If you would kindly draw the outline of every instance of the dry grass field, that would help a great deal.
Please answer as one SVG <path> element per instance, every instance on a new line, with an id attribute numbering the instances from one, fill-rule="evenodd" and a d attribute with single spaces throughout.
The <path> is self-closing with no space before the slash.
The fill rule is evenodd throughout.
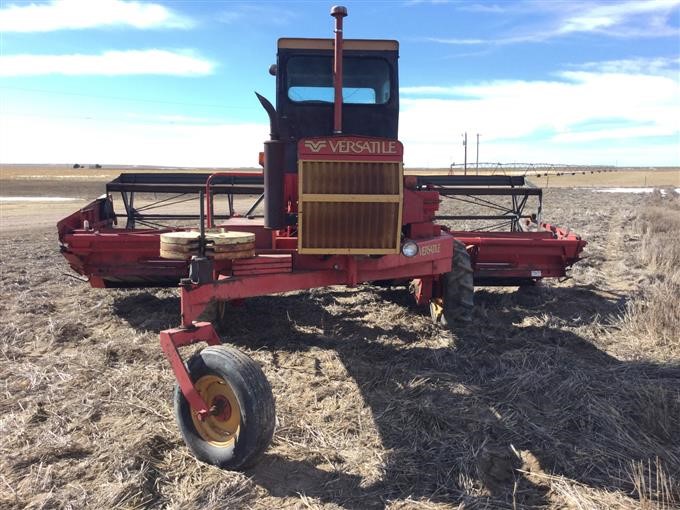
<path id="1" fill-rule="evenodd" d="M 67 276 L 68 267 L 59 253 L 54 222 L 79 204 L 2 204 L 0 211 L 0 280 L 4 296 L 0 308 L 0 508 L 214 508 L 433 509 L 456 508 L 653 509 L 680 508 L 680 198 L 673 192 L 648 195 L 596 193 L 587 189 L 549 189 L 545 193 L 545 219 L 579 232 L 588 241 L 587 258 L 573 268 L 570 280 L 528 289 L 478 288 L 473 323 L 447 331 L 432 324 L 426 311 L 413 306 L 405 289 L 362 285 L 355 289 L 333 288 L 253 299 L 229 309 L 221 328 L 225 341 L 241 348 L 261 364 L 274 389 L 278 425 L 273 444 L 259 465 L 244 473 L 228 472 L 195 461 L 184 445 L 171 415 L 173 375 L 158 346 L 158 331 L 178 324 L 179 300 L 175 290 L 98 290 Z M 4 173 L 0 182 L 0 195 L 38 195 L 91 198 L 103 192 L 99 179 L 26 179 Z"/>
<path id="2" fill-rule="evenodd" d="M 680 187 L 680 169 L 674 168 L 659 170 L 642 170 L 636 169 L 599 173 L 582 172 L 564 173 L 560 175 L 540 173 L 540 178 L 536 175 L 529 175 L 530 180 L 537 186 L 542 188 L 561 187 L 629 187 Z"/>
<path id="3" fill-rule="evenodd" d="M 197 169 L 149 167 L 104 166 L 100 168 L 74 168 L 64 165 L 0 165 L 0 181 L 4 184 L 5 190 L 0 189 L 0 193 L 6 194 L 8 190 L 18 190 L 22 186 L 31 187 L 35 181 L 48 181 L 59 188 L 59 182 L 98 183 L 106 182 L 125 172 L 160 172 L 167 173 L 192 171 L 203 172 L 218 171 L 222 169 Z M 582 187 L 615 186 L 638 187 L 657 186 L 676 187 L 680 186 L 680 168 L 664 167 L 659 169 L 636 168 L 622 168 L 617 171 L 598 172 L 580 171 L 561 171 L 559 176 L 554 169 L 548 173 L 539 169 L 527 174 L 528 178 L 536 185 L 543 188 L 558 187 Z M 450 169 L 416 168 L 405 168 L 406 173 L 415 174 L 448 174 Z M 480 175 L 487 175 L 492 171 L 499 175 L 500 171 L 480 169 Z M 255 168 L 243 168 L 238 171 L 259 171 Z M 522 175 L 523 171 L 515 170 L 513 175 Z M 475 171 L 471 167 L 468 172 L 471 176 Z M 455 169 L 456 175 L 461 173 L 460 169 Z M 101 191 L 101 186 L 96 189 Z"/>
<path id="4" fill-rule="evenodd" d="M 516 170 L 503 172 L 495 171 L 495 175 L 525 175 L 535 186 L 543 188 L 604 187 L 680 187 L 680 169 L 668 167 L 657 169 L 631 168 L 604 171 L 600 172 L 571 169 L 566 171 L 532 169 L 529 173 L 525 170 Z M 407 172 L 415 174 L 448 173 L 448 169 L 406 169 Z M 485 171 L 480 169 L 479 175 L 489 175 L 492 171 Z M 475 175 L 475 169 L 468 169 L 468 175 Z M 462 170 L 456 169 L 455 174 L 460 175 Z"/>

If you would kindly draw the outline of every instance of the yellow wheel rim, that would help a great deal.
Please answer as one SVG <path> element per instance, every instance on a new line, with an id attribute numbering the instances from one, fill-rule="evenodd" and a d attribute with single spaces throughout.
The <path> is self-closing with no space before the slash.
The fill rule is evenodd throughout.
<path id="1" fill-rule="evenodd" d="M 240 426 L 241 416 L 239 403 L 230 385 L 223 378 L 213 375 L 206 375 L 199 378 L 195 383 L 195 387 L 208 406 L 211 412 L 204 420 L 200 420 L 197 412 L 191 409 L 191 415 L 195 428 L 203 440 L 214 446 L 225 447 L 232 445 L 238 434 Z"/>

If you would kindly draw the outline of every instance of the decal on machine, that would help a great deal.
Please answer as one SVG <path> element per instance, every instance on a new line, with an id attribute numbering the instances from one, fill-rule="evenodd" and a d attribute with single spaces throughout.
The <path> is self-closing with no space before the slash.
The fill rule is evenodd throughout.
<path id="1" fill-rule="evenodd" d="M 380 139 L 364 137 L 334 137 L 325 139 L 310 139 L 302 140 L 299 147 L 301 155 L 308 154 L 306 155 L 348 156 L 358 156 L 373 157 L 377 156 L 400 157 L 403 153 L 403 146 L 398 140 Z"/>
<path id="2" fill-rule="evenodd" d="M 312 152 L 317 153 L 321 151 L 321 149 L 325 148 L 327 144 L 328 143 L 324 140 L 315 141 L 311 140 L 312 141 L 305 141 L 304 143 L 305 147 L 309 149 Z"/>
<path id="3" fill-rule="evenodd" d="M 421 246 L 419 252 L 420 256 L 426 256 L 440 253 L 441 251 L 441 243 L 435 243 L 437 244 L 432 244 L 424 246 Z"/>

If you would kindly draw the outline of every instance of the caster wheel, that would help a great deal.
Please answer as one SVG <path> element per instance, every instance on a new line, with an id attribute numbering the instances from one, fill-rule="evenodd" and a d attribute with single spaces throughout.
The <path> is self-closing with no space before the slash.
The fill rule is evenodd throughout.
<path id="1" fill-rule="evenodd" d="M 193 410 L 176 384 L 174 396 L 175 417 L 184 441 L 196 457 L 202 461 L 228 469 L 239 470 L 253 465 L 268 447 L 272 439 L 275 425 L 275 412 L 274 401 L 270 385 L 259 365 L 239 350 L 226 346 L 210 346 L 195 355 L 187 362 L 188 372 L 198 392 L 212 411 L 203 419 Z"/>

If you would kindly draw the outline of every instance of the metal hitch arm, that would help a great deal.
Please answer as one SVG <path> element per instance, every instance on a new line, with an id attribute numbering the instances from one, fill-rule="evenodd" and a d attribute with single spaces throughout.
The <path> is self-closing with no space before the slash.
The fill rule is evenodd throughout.
<path id="1" fill-rule="evenodd" d="M 203 421 L 211 412 L 211 410 L 196 389 L 178 350 L 179 347 L 191 345 L 203 341 L 210 345 L 220 345 L 220 339 L 210 322 L 196 322 L 192 327 L 184 328 L 175 328 L 161 331 L 160 336 L 161 347 L 170 364 L 183 395 L 187 400 L 191 408 L 198 413 L 198 418 Z"/>

